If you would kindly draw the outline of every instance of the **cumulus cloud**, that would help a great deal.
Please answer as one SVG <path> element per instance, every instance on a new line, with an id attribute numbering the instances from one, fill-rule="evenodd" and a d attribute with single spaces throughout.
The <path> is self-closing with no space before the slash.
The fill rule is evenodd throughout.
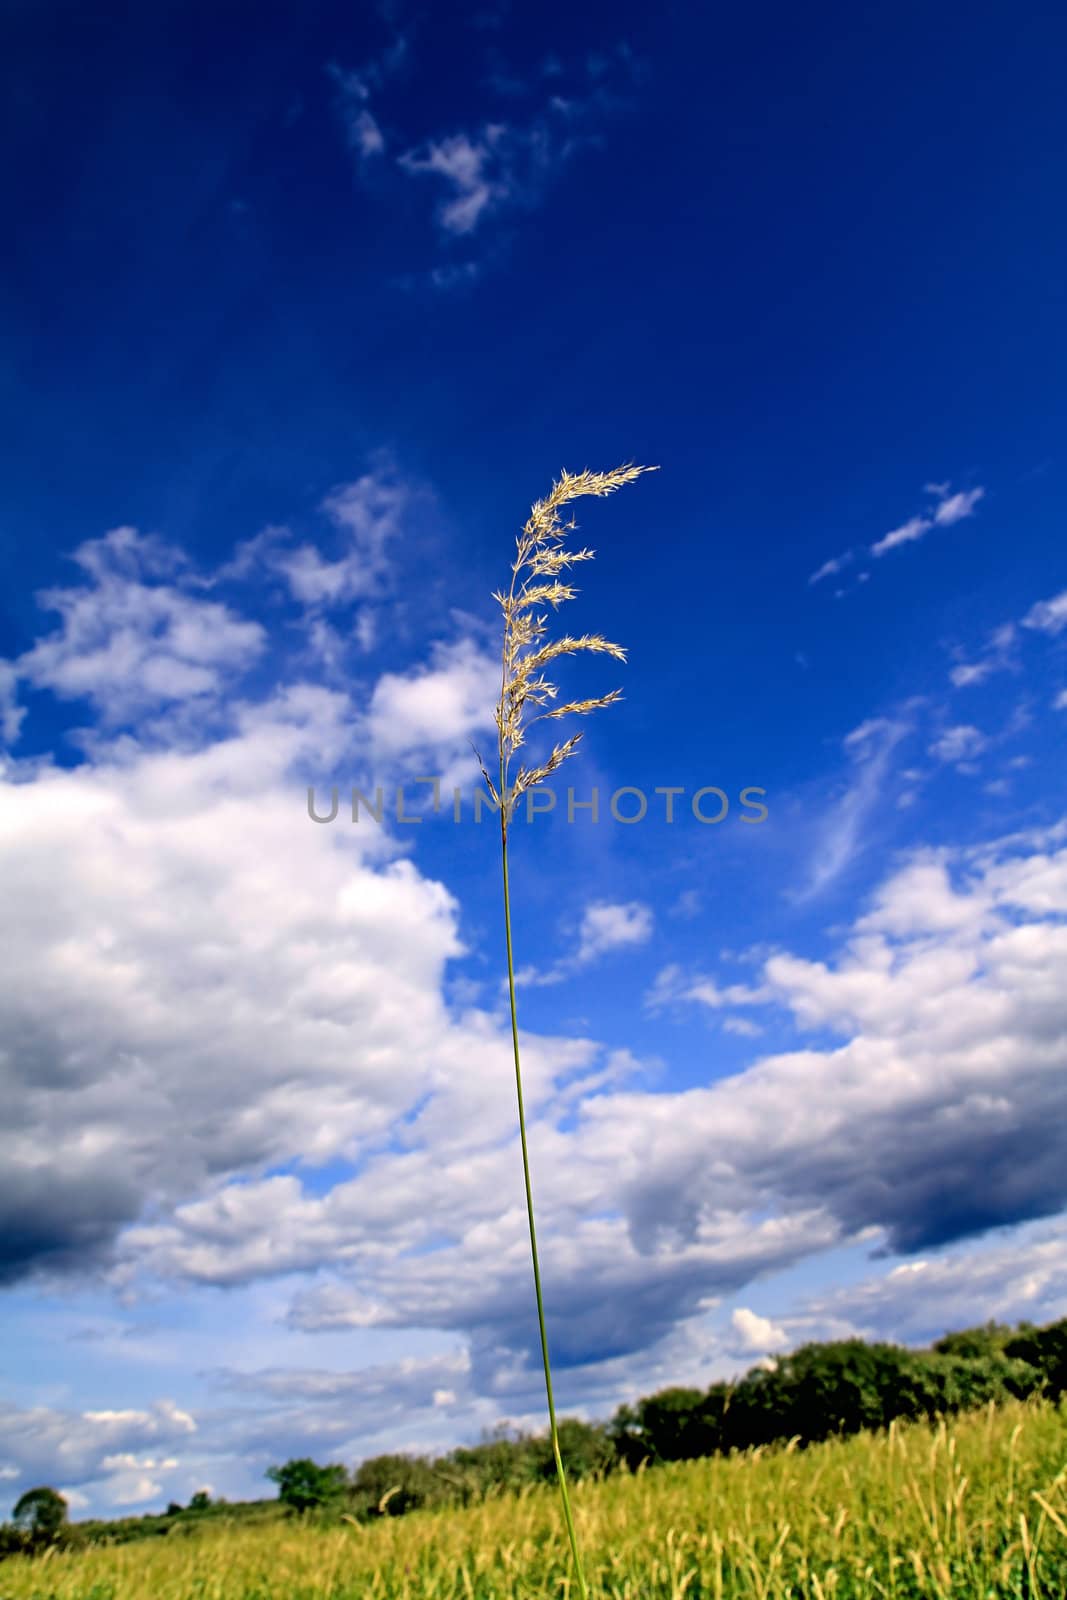
<path id="1" fill-rule="evenodd" d="M 928 853 L 911 860 L 887 881 L 833 962 L 815 962 L 780 952 L 766 958 L 761 978 L 801 1031 L 838 1039 L 777 1054 L 709 1087 L 659 1094 L 622 1089 L 577 1099 L 575 1127 L 564 1131 L 545 1076 L 531 1133 L 538 1170 L 545 1270 L 553 1285 L 550 1336 L 564 1366 L 587 1367 L 645 1350 L 712 1297 L 737 1292 L 757 1277 L 848 1239 L 871 1238 L 898 1252 L 924 1251 L 1058 1211 L 1067 1201 L 1060 1132 L 1067 1107 L 1067 1014 L 1059 974 L 1067 954 L 1067 853 L 1059 832 L 973 854 Z M 162 1273 L 218 1282 L 331 1261 L 338 1270 L 295 1296 L 292 1323 L 305 1330 L 374 1327 L 452 1328 L 470 1340 L 473 1385 L 481 1392 L 532 1392 L 538 1362 L 526 1309 L 525 1215 L 509 1107 L 457 1119 L 448 1090 L 445 1117 L 427 1104 L 401 1155 L 384 1154 L 323 1198 L 303 1192 L 295 1181 L 268 1180 L 252 1193 L 220 1190 L 213 1200 L 128 1236 L 129 1248 Z M 476 1069 L 472 1111 L 489 1081 Z M 439 1143 L 447 1125 L 453 1149 Z"/>
<path id="2" fill-rule="evenodd" d="M 0 1401 L 0 1425 L 9 1466 L 4 1476 L 26 1484 L 59 1480 L 73 1487 L 99 1481 L 105 1488 L 105 1496 L 113 1504 L 133 1504 L 159 1493 L 159 1483 L 151 1484 L 143 1494 L 134 1491 L 144 1485 L 143 1473 L 150 1470 L 173 1471 L 198 1432 L 195 1418 L 170 1400 L 162 1399 L 145 1409 L 69 1411 L 47 1406 L 23 1407 Z M 87 1497 L 68 1495 L 73 1506 Z"/>
<path id="3" fill-rule="evenodd" d="M 529 1312 L 528 1239 L 504 1036 L 497 1018 L 472 1010 L 452 1017 L 442 1001 L 444 967 L 459 948 L 455 903 L 375 833 L 362 838 L 308 824 L 293 767 L 345 751 L 352 710 L 345 697 L 304 687 L 243 710 L 233 738 L 197 752 L 158 752 L 2 785 L 7 923 L 0 917 L 5 966 L 3 1207 L 8 1276 L 100 1263 L 127 1288 L 149 1280 L 236 1286 L 283 1274 L 308 1274 L 288 1313 L 294 1329 L 446 1329 L 467 1345 L 463 1361 L 433 1364 L 418 1379 L 430 1413 L 440 1392 L 536 1408 L 539 1354 Z M 734 1076 L 678 1093 L 641 1092 L 604 1070 L 592 1040 L 527 1038 L 524 1058 L 553 1346 L 564 1382 L 593 1395 L 702 1316 L 708 1304 L 828 1247 L 872 1235 L 890 1250 L 923 1252 L 1058 1211 L 1067 1201 L 1061 1132 L 1066 1119 L 1067 828 L 963 852 L 920 852 L 893 872 L 832 958 L 819 963 L 777 950 L 744 993 L 670 971 L 662 995 L 728 1013 L 733 1004 L 777 1005 L 813 1043 L 763 1057 Z M 169 1437 L 191 1431 L 176 1412 L 86 1412 L 89 1443 L 68 1467 L 58 1452 L 69 1422 L 44 1420 L 40 1446 L 55 1482 L 109 1469 L 118 1495 L 169 1482 L 160 1463 L 187 1456 Z M 260 1450 L 311 1439 L 325 1450 L 355 1438 L 345 1381 L 304 1373 L 287 1408 L 279 1372 L 241 1381 L 277 1395 L 278 1410 L 219 1423 L 218 1448 Z M 601 954 L 644 937 L 641 906 L 611 904 L 586 930 Z M 340 1158 L 351 1172 L 322 1192 L 307 1181 L 308 1164 Z M 731 1320 L 733 1346 L 781 1334 L 749 1314 Z M 849 736 L 852 751 L 881 750 L 894 727 L 871 722 Z"/>
<path id="4" fill-rule="evenodd" d="M 783 1327 L 745 1307 L 738 1307 L 732 1312 L 730 1322 L 737 1349 L 740 1353 L 762 1355 L 785 1348 L 790 1341 L 788 1333 Z"/>
<path id="5" fill-rule="evenodd" d="M 484 734 L 493 727 L 493 709 L 499 694 L 500 662 L 473 640 L 466 638 L 450 643 L 437 642 L 432 648 L 429 662 L 406 673 L 386 673 L 377 680 L 371 697 L 368 715 L 368 732 L 374 750 L 384 756 L 431 754 L 462 746 L 474 735 Z"/>
<path id="6" fill-rule="evenodd" d="M 449 1060 L 492 1052 L 494 1037 L 452 1028 L 440 993 L 444 964 L 459 951 L 455 902 L 444 888 L 397 859 L 384 831 L 314 827 L 293 767 L 332 762 L 347 748 L 351 711 L 345 696 L 310 688 L 285 690 L 264 706 L 245 709 L 235 736 L 192 752 L 159 751 L 0 784 L 4 894 L 0 930 L 7 980 L 0 1006 L 0 1067 L 6 1111 L 0 1204 L 5 1275 L 10 1279 L 37 1268 L 89 1268 L 151 1198 L 176 1201 L 225 1175 L 299 1157 L 313 1161 L 364 1147 L 423 1095 Z"/>
<path id="7" fill-rule="evenodd" d="M 587 964 L 612 951 L 645 943 L 652 935 L 654 920 L 651 908 L 641 902 L 613 903 L 600 901 L 590 904 L 583 914 L 579 931 L 578 962 Z"/>

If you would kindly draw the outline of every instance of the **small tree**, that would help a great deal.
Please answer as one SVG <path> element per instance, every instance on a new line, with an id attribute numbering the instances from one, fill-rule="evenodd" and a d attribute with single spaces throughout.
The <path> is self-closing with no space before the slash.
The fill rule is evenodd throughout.
<path id="1" fill-rule="evenodd" d="M 346 1486 L 346 1470 L 339 1464 L 320 1466 L 309 1458 L 291 1459 L 281 1467 L 273 1466 L 266 1470 L 266 1477 L 277 1484 L 281 1501 L 297 1512 L 324 1508 L 338 1501 Z"/>
<path id="2" fill-rule="evenodd" d="M 449 1487 L 425 1457 L 393 1453 L 370 1458 L 361 1463 L 352 1478 L 352 1502 L 357 1513 L 367 1516 L 380 1515 L 399 1516 L 408 1511 L 443 1502 L 449 1498 Z"/>
<path id="3" fill-rule="evenodd" d="M 557 1435 L 561 1457 L 568 1477 L 575 1480 L 606 1474 L 615 1464 L 615 1448 L 604 1426 L 598 1423 L 590 1423 L 577 1418 L 563 1418 L 558 1421 Z M 553 1480 L 557 1474 L 550 1433 L 537 1439 L 532 1453 L 534 1469 L 541 1480 Z"/>
<path id="4" fill-rule="evenodd" d="M 212 1503 L 209 1491 L 201 1489 L 194 1493 L 190 1500 L 188 1509 L 192 1512 L 203 1512 L 209 1510 Z"/>
<path id="5" fill-rule="evenodd" d="M 26 1491 L 14 1506 L 13 1517 L 16 1524 L 37 1538 L 53 1539 L 67 1518 L 67 1502 L 55 1489 L 47 1486 L 40 1486 Z"/>

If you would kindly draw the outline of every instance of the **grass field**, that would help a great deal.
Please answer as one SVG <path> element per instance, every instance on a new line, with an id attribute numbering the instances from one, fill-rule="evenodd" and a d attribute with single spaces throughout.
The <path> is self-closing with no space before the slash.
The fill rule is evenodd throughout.
<path id="1" fill-rule="evenodd" d="M 607 1600 L 695 1600 L 713 1596 L 777 1600 L 957 1597 L 961 1600 L 1065 1600 L 1067 1585 L 1067 1406 L 1030 1402 L 963 1416 L 934 1430 L 914 1424 L 800 1450 L 792 1447 L 665 1466 L 574 1486 L 573 1503 L 592 1593 Z M 186 1535 L 0 1564 L 0 1600 L 378 1600 L 494 1600 L 571 1595 L 570 1559 L 556 1492 L 551 1486 L 463 1510 L 415 1513 L 366 1525 L 303 1526 L 287 1520 L 259 1529 L 213 1524 Z"/>

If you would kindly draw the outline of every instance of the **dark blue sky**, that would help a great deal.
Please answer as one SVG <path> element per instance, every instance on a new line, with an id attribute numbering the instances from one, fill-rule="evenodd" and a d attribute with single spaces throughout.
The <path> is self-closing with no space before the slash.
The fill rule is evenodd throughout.
<path id="1" fill-rule="evenodd" d="M 55 554 L 117 520 L 157 529 L 208 561 L 267 522 L 298 521 L 364 452 L 385 442 L 436 487 L 456 521 L 463 553 L 442 549 L 456 603 L 474 605 L 492 576 L 499 529 L 547 471 L 630 455 L 664 464 L 653 502 L 655 573 L 641 580 L 642 611 L 674 610 L 680 629 L 714 632 L 719 664 L 757 653 L 774 691 L 806 625 L 798 583 L 830 553 L 907 510 L 927 477 L 988 481 L 1028 583 L 1051 582 L 1048 491 L 1062 474 L 1065 214 L 1061 201 L 1067 125 L 1060 92 L 1066 25 L 1051 9 L 997 7 L 724 11 L 525 8 L 479 15 L 324 7 L 153 6 L 9 7 L 4 69 L 5 202 L 13 247 L 4 283 L 4 404 L 9 451 L 1 539 L 14 582 L 5 604 L 8 649 L 24 647 L 36 624 L 31 591 L 54 576 Z M 469 234 L 449 234 L 433 221 L 441 181 L 397 166 L 421 142 L 494 124 L 543 135 L 542 152 L 519 150 L 504 195 Z M 873 607 L 890 627 L 880 674 L 887 689 L 909 642 L 910 573 L 840 629 L 833 670 L 864 641 Z M 360 170 L 346 142 L 344 96 L 334 69 L 377 77 L 369 98 L 386 150 Z M 968 580 L 979 614 L 993 573 L 978 540 Z M 435 288 L 431 274 L 470 265 L 477 277 Z M 643 617 L 622 613 L 636 648 Z"/>

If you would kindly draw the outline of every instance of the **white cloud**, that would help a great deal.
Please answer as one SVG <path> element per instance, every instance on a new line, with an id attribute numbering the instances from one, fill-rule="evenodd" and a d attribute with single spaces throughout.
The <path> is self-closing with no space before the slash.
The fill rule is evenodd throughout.
<path id="1" fill-rule="evenodd" d="M 933 514 L 933 521 L 939 526 L 949 526 L 972 515 L 978 503 L 983 497 L 985 492 L 983 488 L 979 487 L 969 491 L 962 491 L 941 499 Z"/>
<path id="2" fill-rule="evenodd" d="M 579 151 L 602 143 L 599 133 L 581 130 L 598 114 L 615 107 L 615 99 L 600 86 L 569 98 L 551 96 L 545 111 L 521 123 L 486 122 L 476 134 L 463 131 L 432 138 L 398 156 L 397 165 L 410 176 L 434 178 L 445 186 L 447 197 L 437 206 L 436 219 L 444 233 L 454 238 L 474 234 L 488 218 L 506 206 L 530 206 L 539 200 L 550 178 Z"/>
<path id="3" fill-rule="evenodd" d="M 955 764 L 972 761 L 986 750 L 989 742 L 986 736 L 970 724 L 959 724 L 946 729 L 929 745 L 929 753 L 936 759 L 944 763 Z"/>
<path id="4" fill-rule="evenodd" d="M 260 713 L 239 750 L 193 762 L 187 756 L 127 773 L 115 794 L 102 773 L 52 792 L 47 782 L 16 819 L 15 862 L 30 861 L 35 883 L 4 947 L 20 1010 L 2 1036 L 24 1038 L 26 1081 L 7 1062 L 5 1175 L 48 1152 L 32 1205 L 55 1230 L 59 1191 L 92 1244 L 117 1236 L 123 1283 L 159 1279 L 234 1285 L 280 1273 L 315 1273 L 291 1304 L 292 1327 L 449 1330 L 469 1344 L 469 1367 L 420 1372 L 427 1416 L 437 1390 L 520 1409 L 538 1406 L 538 1353 L 528 1307 L 528 1244 L 506 1041 L 495 1019 L 473 1013 L 457 1022 L 440 1005 L 441 971 L 455 942 L 454 907 L 411 869 L 377 868 L 340 844 L 319 855 L 330 830 L 309 830 L 318 850 L 300 843 L 267 753 L 251 741 L 279 724 Z M 893 1250 L 926 1252 L 993 1227 L 1051 1214 L 1067 1201 L 1059 1132 L 1067 1111 L 1067 849 L 1060 834 L 1005 840 L 978 853 L 922 853 L 892 875 L 831 961 L 810 961 L 779 950 L 763 961 L 761 1003 L 774 996 L 800 1028 L 837 1036 L 766 1057 L 733 1076 L 673 1094 L 597 1085 L 597 1053 L 589 1041 L 528 1039 L 523 1044 L 545 1276 L 551 1276 L 550 1337 L 574 1393 L 597 1394 L 677 1336 L 708 1302 L 851 1237 L 883 1237 Z M 88 1412 L 83 1470 L 99 1471 L 104 1457 L 137 1456 L 120 1471 L 161 1478 L 145 1461 L 181 1458 L 176 1408 L 146 1432 L 145 1412 Z M 307 1410 L 213 1423 L 212 1449 L 312 1451 Z M 345 1394 L 309 1376 L 298 1406 L 311 1408 L 330 1452 L 357 1434 Z M 296 1157 L 360 1156 L 359 1168 L 324 1194 L 270 1165 Z M 42 1425 L 52 1481 L 79 1481 L 74 1469 L 53 1470 L 70 1427 L 62 1417 Z M 98 1177 L 128 1172 L 128 1205 L 100 1211 Z M 692 1000 L 723 1011 L 718 989 L 673 983 Z M 76 816 L 79 851 L 62 850 L 56 819 Z M 743 1318 L 733 1333 L 756 1338 L 760 1325 Z M 146 1194 L 154 1216 L 130 1226 Z M 856 745 L 885 731 L 857 730 Z"/>
<path id="5" fill-rule="evenodd" d="M 156 1458 L 155 1451 L 170 1444 L 185 1447 L 196 1430 L 196 1423 L 170 1401 L 160 1400 L 149 1408 L 114 1411 L 67 1411 L 45 1406 L 23 1408 L 0 1401 L 0 1422 L 7 1454 L 15 1467 L 13 1476 L 27 1483 L 58 1480 L 79 1487 L 93 1481 L 113 1479 L 118 1488 L 129 1487 L 129 1473 L 136 1465 L 145 1446 L 153 1447 L 149 1460 L 168 1471 L 179 1464 L 168 1451 L 165 1460 Z M 62 1491 L 74 1508 L 84 1497 L 75 1498 L 66 1488 Z"/>
<path id="6" fill-rule="evenodd" d="M 26 714 L 26 709 L 17 705 L 17 689 L 18 677 L 15 667 L 9 662 L 0 660 L 0 738 L 7 744 L 13 744 L 18 738 L 22 723 Z"/>
<path id="7" fill-rule="evenodd" d="M 162 1484 L 146 1475 L 120 1475 L 111 1488 L 111 1503 L 117 1507 L 142 1504 L 162 1494 Z"/>
<path id="8" fill-rule="evenodd" d="M 7 1273 L 47 1267 L 89 1268 L 151 1196 L 176 1200 L 225 1174 L 299 1157 L 320 1161 L 378 1136 L 427 1089 L 455 1044 L 473 1059 L 494 1049 L 490 1036 L 452 1030 L 439 992 L 445 962 L 459 951 L 453 897 L 404 861 L 381 862 L 393 849 L 383 831 L 316 827 L 307 818 L 305 788 L 288 774 L 333 761 L 346 746 L 352 714 L 343 696 L 305 688 L 243 713 L 238 735 L 197 752 L 140 754 L 119 765 L 94 764 L 0 785 L 5 894 L 0 912 L 0 942 L 7 979 L 0 1009 L 0 1068 L 7 1111 L 2 1209 Z"/>
<path id="9" fill-rule="evenodd" d="M 653 933 L 654 918 L 651 907 L 635 901 L 626 903 L 595 902 L 589 905 L 583 914 L 579 932 L 579 945 L 576 959 L 581 965 L 589 964 L 609 952 L 646 943 Z"/>
<path id="10" fill-rule="evenodd" d="M 370 111 L 363 109 L 354 116 L 349 128 L 349 136 L 354 149 L 364 158 L 384 152 L 385 147 L 385 139 L 380 127 Z"/>
<path id="11" fill-rule="evenodd" d="M 1067 687 L 1059 692 L 1053 702 L 1053 708 L 1059 710 L 1067 710 Z"/>
<path id="12" fill-rule="evenodd" d="M 550 967 L 542 969 L 530 965 L 516 972 L 516 984 L 522 987 L 540 987 L 553 986 L 565 981 L 608 954 L 623 948 L 633 948 L 645 943 L 651 938 L 654 926 L 654 915 L 650 906 L 636 901 L 625 903 L 593 902 L 583 912 L 577 935 L 577 948 Z"/>
<path id="13" fill-rule="evenodd" d="M 738 1307 L 731 1314 L 730 1324 L 736 1341 L 735 1347 L 740 1353 L 762 1355 L 785 1348 L 790 1342 L 789 1336 L 784 1328 L 747 1308 Z"/>
<path id="14" fill-rule="evenodd" d="M 981 487 L 949 495 L 950 484 L 927 484 L 927 492 L 937 496 L 938 503 L 931 511 L 912 517 L 870 546 L 870 554 L 877 558 L 900 546 L 921 540 L 933 527 L 950 526 L 973 515 L 977 505 L 986 492 Z"/>
<path id="15" fill-rule="evenodd" d="M 404 65 L 408 54 L 408 42 L 405 36 L 398 34 L 388 48 L 361 68 L 354 70 L 342 70 L 335 62 L 328 65 L 327 70 L 336 87 L 336 106 L 345 132 L 348 145 L 360 165 L 384 152 L 386 140 L 378 121 L 369 109 L 369 102 Z"/>
<path id="16" fill-rule="evenodd" d="M 854 552 L 850 550 L 837 557 L 829 559 L 810 576 L 808 580 L 809 585 L 813 585 L 830 576 L 836 575 L 854 560 Z"/>
<path id="17" fill-rule="evenodd" d="M 653 985 L 646 996 L 646 1005 L 652 1011 L 687 1003 L 696 1004 L 713 1011 L 763 1004 L 773 996 L 766 986 L 751 986 L 740 984 L 721 985 L 706 975 L 687 973 L 677 964 L 670 964 L 659 972 Z M 730 1031 L 747 1033 L 750 1029 L 737 1018 L 737 1024 Z"/>
<path id="18" fill-rule="evenodd" d="M 898 1264 L 886 1272 L 851 1285 L 807 1297 L 797 1313 L 785 1319 L 794 1337 L 828 1336 L 820 1330 L 833 1329 L 832 1337 L 857 1336 L 927 1345 L 946 1331 L 996 1320 L 1012 1323 L 1025 1318 L 1039 1325 L 1067 1315 L 1067 1238 L 1060 1227 L 1050 1230 L 1047 1224 L 1031 1224 L 994 1235 L 971 1248 L 935 1253 Z"/>
<path id="19" fill-rule="evenodd" d="M 510 137 L 508 128 L 502 124 L 488 124 L 475 140 L 465 133 L 429 141 L 419 150 L 410 151 L 399 157 L 399 165 L 409 174 L 431 174 L 441 178 L 452 191 L 451 198 L 438 207 L 438 221 L 447 233 L 462 235 L 472 232 L 489 210 L 517 192 L 518 178 L 510 168 L 508 160 Z"/>
<path id="20" fill-rule="evenodd" d="M 972 663 L 960 662 L 950 671 L 950 680 L 955 687 L 968 687 L 982 683 L 992 675 L 1003 670 L 1011 669 L 1015 666 L 1014 649 L 1016 638 L 1016 630 L 1013 623 L 1009 622 L 999 626 L 992 631 L 984 654 L 979 661 Z"/>
<path id="21" fill-rule="evenodd" d="M 729 1016 L 723 1020 L 723 1031 L 740 1037 L 747 1038 L 759 1038 L 763 1031 L 759 1024 L 748 1018 Z"/>
<path id="22" fill-rule="evenodd" d="M 1067 589 L 1052 598 L 1036 603 L 1023 619 L 1023 626 L 1055 636 L 1067 628 Z"/>
<path id="23" fill-rule="evenodd" d="M 305 544 L 294 549 L 276 548 L 271 552 L 270 561 L 285 577 L 295 598 L 310 607 L 345 604 L 376 595 L 390 566 L 389 548 L 400 534 L 404 517 L 416 497 L 413 490 L 386 467 L 378 467 L 352 482 L 339 486 L 323 499 L 321 510 L 343 536 L 344 546 L 336 559 L 324 558 L 315 545 Z"/>
<path id="24" fill-rule="evenodd" d="M 267 635 L 258 623 L 242 619 L 225 606 L 164 582 L 144 581 L 181 568 L 183 556 L 125 526 L 80 546 L 73 557 L 92 580 L 84 585 L 42 590 L 38 598 L 43 607 L 60 615 L 59 629 L 41 638 L 12 664 L 19 678 L 64 698 L 88 698 L 107 722 L 120 721 L 150 709 L 216 695 L 263 652 Z"/>
<path id="25" fill-rule="evenodd" d="M 918 541 L 929 531 L 933 524 L 927 517 L 915 516 L 890 532 L 870 547 L 871 556 L 879 557 L 891 550 L 904 544 Z"/>
<path id="26" fill-rule="evenodd" d="M 407 673 L 387 673 L 379 678 L 371 696 L 367 725 L 374 750 L 385 757 L 434 752 L 462 747 L 471 736 L 485 732 L 493 726 L 493 709 L 499 693 L 500 663 L 469 638 L 449 644 L 434 644 L 429 664 Z"/>
<path id="27" fill-rule="evenodd" d="M 798 893 L 799 900 L 809 899 L 824 891 L 845 872 L 864 847 L 866 825 L 881 798 L 896 748 L 912 732 L 909 723 L 885 718 L 874 718 L 866 721 L 845 737 L 844 748 L 852 763 L 853 774 L 841 798 L 828 811 L 818 831 L 805 886 Z"/>

